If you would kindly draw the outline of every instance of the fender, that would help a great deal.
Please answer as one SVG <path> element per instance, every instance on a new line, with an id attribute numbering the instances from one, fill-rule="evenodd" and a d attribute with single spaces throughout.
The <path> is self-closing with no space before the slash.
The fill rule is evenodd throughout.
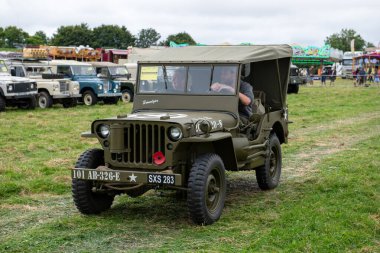
<path id="1" fill-rule="evenodd" d="M 201 145 L 205 143 L 212 144 L 215 153 L 219 155 L 223 161 L 224 164 L 227 170 L 236 170 L 238 166 L 235 151 L 234 144 L 235 146 L 235 141 L 233 141 L 231 133 L 227 132 L 216 132 L 214 133 L 210 133 L 210 135 L 206 137 L 203 135 L 198 136 L 194 136 L 187 138 L 181 139 L 181 144 L 190 143 L 197 145 Z"/>

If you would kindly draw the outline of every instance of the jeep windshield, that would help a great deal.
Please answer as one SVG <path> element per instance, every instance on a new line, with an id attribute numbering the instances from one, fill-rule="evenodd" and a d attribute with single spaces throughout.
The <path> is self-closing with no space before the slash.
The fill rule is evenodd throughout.
<path id="1" fill-rule="evenodd" d="M 233 95 L 236 93 L 236 89 L 238 73 L 238 64 L 233 64 L 229 65 L 223 64 L 196 64 L 192 65 L 143 65 L 140 67 L 138 93 L 143 94 L 149 94 L 153 93 L 166 94 L 189 94 L 206 95 L 210 94 L 221 95 Z"/>
<path id="2" fill-rule="evenodd" d="M 111 76 L 126 76 L 128 73 L 127 69 L 126 68 L 126 67 L 119 66 L 117 67 L 109 67 L 109 71 Z"/>
<path id="3" fill-rule="evenodd" d="M 85 76 L 96 76 L 96 72 L 94 67 L 90 66 L 71 66 L 74 75 Z"/>
<path id="4" fill-rule="evenodd" d="M 4 62 L 5 61 L 0 61 L 0 73 L 8 73 L 7 67 L 6 66 Z"/>

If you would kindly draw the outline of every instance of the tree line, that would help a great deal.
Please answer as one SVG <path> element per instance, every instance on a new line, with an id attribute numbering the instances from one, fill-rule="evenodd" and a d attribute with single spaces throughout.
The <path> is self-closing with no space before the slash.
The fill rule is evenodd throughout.
<path id="1" fill-rule="evenodd" d="M 0 48 L 13 48 L 17 46 L 28 45 L 44 45 L 67 46 L 71 46 L 88 45 L 94 48 L 116 48 L 125 49 L 129 46 L 133 46 L 145 48 L 155 45 L 169 46 L 170 40 L 178 44 L 187 43 L 194 46 L 196 43 L 192 36 L 186 32 L 182 32 L 170 35 L 165 39 L 160 41 L 161 35 L 154 28 L 141 29 L 137 35 L 133 35 L 125 26 L 113 25 L 102 25 L 91 29 L 85 22 L 79 25 L 60 26 L 52 37 L 48 37 L 44 31 L 37 31 L 34 35 L 30 35 L 21 28 L 14 26 L 9 26 L 4 28 L 0 27 Z M 325 38 L 325 43 L 330 45 L 334 48 L 344 51 L 350 51 L 350 41 L 355 38 L 355 50 L 360 51 L 367 47 L 375 47 L 372 43 L 365 41 L 354 29 L 342 29 L 339 33 L 335 33 Z"/>
<path id="2" fill-rule="evenodd" d="M 34 35 L 30 35 L 21 28 L 14 26 L 0 27 L 0 48 L 13 48 L 24 45 L 42 45 L 65 46 L 71 46 L 88 45 L 94 48 L 116 48 L 125 49 L 129 46 L 133 46 L 145 48 L 155 45 L 169 46 L 170 41 L 173 41 L 178 44 L 185 43 L 192 45 L 196 44 L 195 40 L 186 32 L 182 32 L 169 35 L 165 40 L 159 41 L 161 39 L 161 35 L 154 28 L 141 29 L 137 35 L 133 35 L 125 26 L 113 25 L 102 25 L 91 29 L 87 23 L 81 23 L 80 25 L 60 26 L 54 34 L 49 38 L 44 31 L 37 31 Z"/>

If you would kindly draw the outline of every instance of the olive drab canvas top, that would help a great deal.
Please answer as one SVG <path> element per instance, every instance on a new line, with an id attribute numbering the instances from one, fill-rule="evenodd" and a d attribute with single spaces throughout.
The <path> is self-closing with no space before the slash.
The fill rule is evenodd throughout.
<path id="1" fill-rule="evenodd" d="M 168 48 L 145 58 L 138 63 L 181 63 L 185 62 L 200 63 L 246 63 L 292 57 L 292 48 L 288 45 L 256 45 L 252 46 L 193 46 L 177 48 Z"/>
<path id="2" fill-rule="evenodd" d="M 203 109 L 226 111 L 237 114 L 239 98 L 237 92 L 233 96 L 229 96 L 186 94 L 163 94 L 159 92 L 155 92 L 145 93 L 140 91 L 143 86 L 144 80 L 150 80 L 148 74 L 155 74 L 160 73 L 158 69 L 165 67 L 195 66 L 195 68 L 201 65 L 213 66 L 210 71 L 215 71 L 217 67 L 224 65 L 234 66 L 238 68 L 244 78 L 242 80 L 251 84 L 254 91 L 261 91 L 265 93 L 265 98 L 266 104 L 271 111 L 278 110 L 282 110 L 286 105 L 286 96 L 292 53 L 292 48 L 288 45 L 259 45 L 247 46 L 243 45 L 241 46 L 193 46 L 178 48 L 167 48 L 145 58 L 138 62 L 139 70 L 144 69 L 144 73 L 138 76 L 138 88 L 133 107 L 133 111 L 145 110 L 149 109 L 154 110 L 164 109 L 175 110 L 205 110 Z M 169 69 L 166 71 L 160 71 L 169 76 L 172 71 Z M 191 75 L 193 83 L 200 77 Z M 147 70 L 151 67 L 155 67 L 155 71 L 151 73 Z M 248 72 L 244 69 L 249 68 Z"/>

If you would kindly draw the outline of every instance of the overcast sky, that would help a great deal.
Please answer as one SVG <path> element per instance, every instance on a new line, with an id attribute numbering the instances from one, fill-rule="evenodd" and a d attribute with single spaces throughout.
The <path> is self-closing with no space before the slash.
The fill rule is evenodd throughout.
<path id="1" fill-rule="evenodd" d="M 142 28 L 153 28 L 161 34 L 161 41 L 169 35 L 184 31 L 188 32 L 196 42 L 208 44 L 216 44 L 226 42 L 237 44 L 244 42 L 250 42 L 256 44 L 276 44 L 280 43 L 321 46 L 328 35 L 339 32 L 344 28 L 351 28 L 361 35 L 363 39 L 377 45 L 380 41 L 380 24 L 379 20 L 380 0 L 342 1 L 327 0 L 311 1 L 304 0 L 272 1 L 264 1 L 244 0 L 232 1 L 214 0 L 210 1 L 204 0 L 150 0 L 93 0 L 89 1 L 71 0 L 0 0 L 0 28 L 12 25 L 20 27 L 32 35 L 35 31 L 42 30 L 49 36 L 56 32 L 59 26 L 86 23 L 92 28 L 104 24 L 124 25 L 135 36 Z"/>

